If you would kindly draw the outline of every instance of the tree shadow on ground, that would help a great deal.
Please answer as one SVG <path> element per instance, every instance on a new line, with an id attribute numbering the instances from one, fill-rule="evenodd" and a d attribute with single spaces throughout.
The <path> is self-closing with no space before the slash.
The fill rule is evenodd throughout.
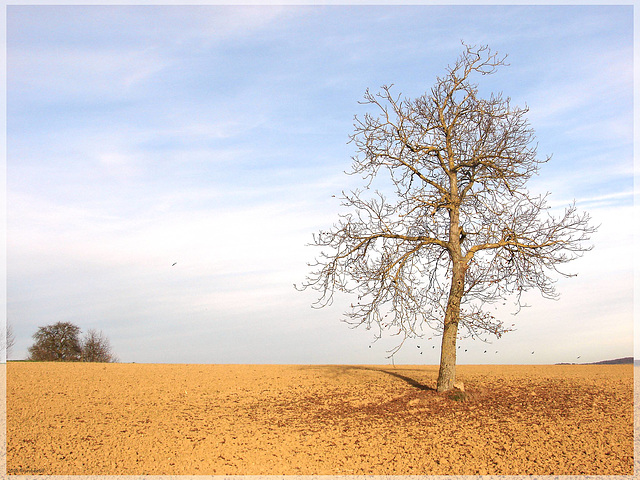
<path id="1" fill-rule="evenodd" d="M 423 384 L 412 378 L 401 374 L 397 372 L 385 369 L 363 366 L 350 365 L 348 366 L 336 366 L 332 368 L 337 371 L 358 370 L 365 370 L 375 372 L 381 372 L 399 379 L 402 380 L 411 386 L 420 390 L 425 391 L 436 391 L 436 389 L 427 385 Z"/>
<path id="2" fill-rule="evenodd" d="M 423 384 L 409 377 L 400 374 L 396 372 L 385 370 L 375 370 L 382 372 L 400 379 L 407 383 L 411 386 L 424 391 L 435 391 L 435 389 L 429 386 Z"/>

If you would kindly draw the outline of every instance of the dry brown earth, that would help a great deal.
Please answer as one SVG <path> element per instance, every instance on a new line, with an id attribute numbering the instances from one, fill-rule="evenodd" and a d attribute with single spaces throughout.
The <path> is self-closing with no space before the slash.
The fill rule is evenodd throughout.
<path id="1" fill-rule="evenodd" d="M 458 366 L 458 376 L 471 396 L 463 403 L 434 392 L 438 368 L 433 366 L 326 366 L 18 363 L 7 364 L 7 470 L 9 474 L 98 475 L 158 475 L 195 474 L 238 475 L 289 474 L 370 474 L 385 475 L 442 474 L 633 475 L 633 366 L 626 365 L 508 366 Z"/>

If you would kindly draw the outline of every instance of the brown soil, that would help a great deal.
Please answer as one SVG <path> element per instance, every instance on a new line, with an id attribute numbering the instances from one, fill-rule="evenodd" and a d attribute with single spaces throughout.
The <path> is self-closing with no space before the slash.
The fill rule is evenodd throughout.
<path id="1" fill-rule="evenodd" d="M 633 367 L 628 365 L 546 366 L 458 366 L 458 375 L 469 395 L 466 401 L 456 401 L 434 391 L 438 367 L 431 366 L 341 366 L 8 363 L 7 368 L 7 473 L 22 475 L 143 475 L 207 474 L 226 475 L 299 474 L 440 474 L 633 475 Z"/>

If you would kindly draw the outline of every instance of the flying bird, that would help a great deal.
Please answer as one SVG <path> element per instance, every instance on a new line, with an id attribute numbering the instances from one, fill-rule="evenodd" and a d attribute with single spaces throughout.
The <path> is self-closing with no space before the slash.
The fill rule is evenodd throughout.
<path id="1" fill-rule="evenodd" d="M 176 262 L 175 262 L 171 265 L 174 266 L 178 263 Z"/>

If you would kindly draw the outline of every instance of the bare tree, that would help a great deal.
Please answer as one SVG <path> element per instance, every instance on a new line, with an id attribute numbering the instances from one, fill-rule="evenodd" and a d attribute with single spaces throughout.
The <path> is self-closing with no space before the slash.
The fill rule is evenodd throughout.
<path id="1" fill-rule="evenodd" d="M 99 332 L 94 329 L 90 329 L 85 335 L 81 343 L 82 357 L 82 361 L 89 362 L 104 362 L 109 363 L 118 361 L 117 357 L 113 354 L 109 340 L 101 331 Z"/>
<path id="2" fill-rule="evenodd" d="M 377 339 L 385 329 L 403 337 L 393 355 L 407 338 L 420 337 L 425 325 L 442 335 L 437 391 L 451 390 L 455 380 L 457 336 L 481 337 L 491 334 L 499 337 L 510 329 L 485 310 L 488 305 L 511 295 L 520 309 L 522 293 L 537 288 L 545 298 L 556 298 L 552 273 L 568 276 L 557 268 L 591 249 L 586 244 L 594 230 L 587 213 L 578 213 L 574 204 L 555 217 L 546 202 L 547 195 L 533 196 L 524 185 L 549 158 L 538 159 L 534 133 L 525 116 L 529 109 L 514 106 L 500 94 L 492 94 L 488 99 L 479 97 L 477 84 L 471 83 L 472 76 L 493 74 L 506 61 L 487 47 L 465 47 L 462 54 L 428 93 L 414 100 L 402 98 L 385 85 L 377 95 L 366 91 L 364 103 L 378 112 L 355 119 L 355 131 L 351 138 L 357 149 L 350 174 L 361 174 L 367 183 L 365 189 L 342 193 L 342 205 L 349 209 L 330 230 L 314 235 L 314 245 L 331 249 L 320 254 L 302 288 L 313 287 L 322 294 L 314 306 L 322 307 L 332 303 L 335 291 L 357 294 L 357 301 L 345 315 L 348 323 L 378 328 Z M 367 197 L 366 190 L 383 179 L 385 188 Z M 385 170 L 389 176 L 378 175 Z"/>
<path id="3" fill-rule="evenodd" d="M 15 338 L 13 330 L 11 323 L 7 320 L 6 327 L 5 348 L 6 358 L 8 359 L 13 346 L 14 346 L 15 342 Z"/>
<path id="4" fill-rule="evenodd" d="M 38 328 L 38 330 L 33 336 L 35 343 L 28 349 L 29 353 L 29 359 L 36 361 L 79 361 L 81 358 L 81 348 L 78 336 L 81 329 L 77 326 L 68 322 L 58 322 L 58 323 Z"/>

